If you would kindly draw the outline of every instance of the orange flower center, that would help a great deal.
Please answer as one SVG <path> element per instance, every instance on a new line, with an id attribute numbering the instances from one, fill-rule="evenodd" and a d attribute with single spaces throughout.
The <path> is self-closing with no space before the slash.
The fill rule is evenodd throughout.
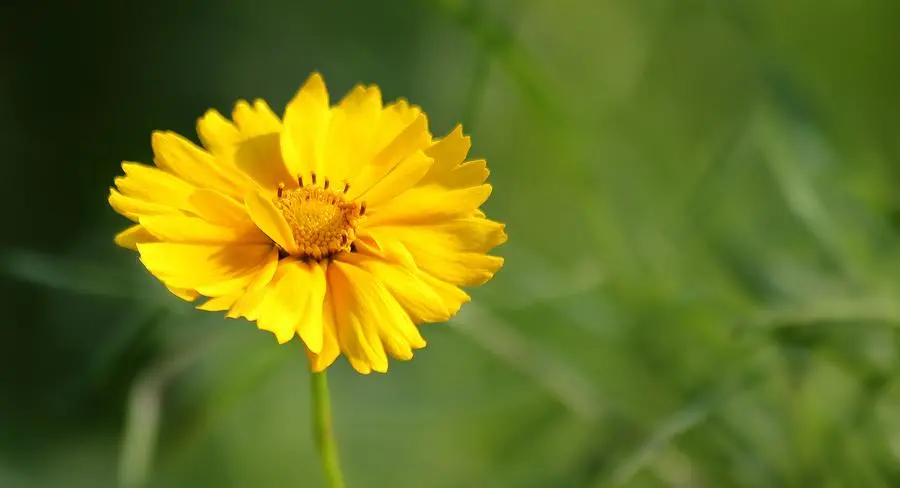
<path id="1" fill-rule="evenodd" d="M 301 257 L 321 260 L 343 251 L 350 251 L 355 238 L 358 224 L 365 212 L 365 204 L 345 200 L 344 195 L 349 187 L 345 185 L 343 193 L 330 189 L 326 178 L 324 187 L 314 186 L 304 186 L 301 178 L 299 188 L 287 190 L 279 189 L 276 207 L 282 214 L 291 229 Z"/>

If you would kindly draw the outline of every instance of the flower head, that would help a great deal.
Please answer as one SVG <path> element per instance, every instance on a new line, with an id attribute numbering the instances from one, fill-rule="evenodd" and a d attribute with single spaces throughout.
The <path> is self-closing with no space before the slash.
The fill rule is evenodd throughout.
<path id="1" fill-rule="evenodd" d="M 426 344 L 416 325 L 449 320 L 470 297 L 459 287 L 480 285 L 490 279 L 503 263 L 502 258 L 485 254 L 506 240 L 504 225 L 487 219 L 479 209 L 491 193 L 485 160 L 464 161 L 471 143 L 459 126 L 440 140 L 432 138 L 424 112 L 402 100 L 384 106 L 377 86 L 358 86 L 332 107 L 321 75 L 313 74 L 289 103 L 281 121 L 263 101 L 237 102 L 230 121 L 212 109 L 199 119 L 197 129 L 203 148 L 170 131 L 152 133 L 155 167 L 124 161 L 124 176 L 116 178 L 108 200 L 113 208 L 136 223 L 116 236 L 117 244 L 137 251 L 144 266 L 174 294 L 190 302 L 203 298 L 197 309 L 226 312 L 229 318 L 243 317 L 274 334 L 280 344 L 298 336 L 305 345 L 314 371 L 323 371 L 342 353 L 359 373 L 388 370 L 388 355 L 405 361 Z"/>

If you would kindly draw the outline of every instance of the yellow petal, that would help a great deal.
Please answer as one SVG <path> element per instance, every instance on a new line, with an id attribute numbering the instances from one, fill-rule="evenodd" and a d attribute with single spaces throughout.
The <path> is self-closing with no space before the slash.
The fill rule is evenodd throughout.
<path id="1" fill-rule="evenodd" d="M 256 100 L 252 105 L 242 100 L 236 103 L 233 113 L 235 124 L 214 110 L 210 110 L 198 120 L 197 131 L 203 144 L 215 157 L 214 162 L 224 177 L 242 188 L 254 185 L 256 180 L 247 174 L 258 176 L 273 172 L 268 167 L 280 160 L 280 153 L 271 158 L 272 147 L 278 153 L 277 143 L 273 146 L 271 142 L 272 137 L 277 140 L 277 133 L 280 129 L 280 121 L 263 100 Z M 241 148 L 241 169 L 236 164 L 236 155 Z M 249 140 L 255 140 L 249 143 L 244 143 Z"/>
<path id="2" fill-rule="evenodd" d="M 213 311 L 215 312 L 228 310 L 242 294 L 241 292 L 233 294 L 211 298 L 196 307 L 197 309 L 207 311 Z"/>
<path id="3" fill-rule="evenodd" d="M 280 343 L 288 342 L 296 332 L 312 352 L 316 353 L 321 351 L 323 340 L 322 309 L 325 293 L 325 285 L 324 272 L 318 264 L 312 266 L 292 259 L 281 261 L 270 289 L 264 300 L 257 324 L 259 328 L 273 332 Z"/>
<path id="4" fill-rule="evenodd" d="M 458 124 L 447 136 L 435 142 L 427 149 L 426 154 L 434 159 L 435 163 L 433 170 L 435 172 L 446 172 L 451 170 L 463 162 L 471 146 L 471 141 L 469 137 L 463 135 L 462 126 Z"/>
<path id="5" fill-rule="evenodd" d="M 225 226 L 244 227 L 252 223 L 243 205 L 234 199 L 214 190 L 204 189 L 197 189 L 191 195 L 189 199 L 191 205 L 194 209 L 194 212 L 207 221 Z"/>
<path id="6" fill-rule="evenodd" d="M 265 264 L 258 270 L 246 276 L 242 276 L 228 280 L 216 282 L 212 284 L 198 286 L 197 290 L 200 294 L 211 297 L 216 297 L 230 295 L 240 295 L 236 302 L 245 295 L 251 294 L 263 289 L 271 282 L 278 267 L 279 262 L 277 249 L 273 248 L 266 260 Z"/>
<path id="7" fill-rule="evenodd" d="M 265 297 L 269 287 L 277 271 L 280 261 L 274 258 L 268 262 L 264 268 L 260 270 L 243 295 L 237 299 L 226 315 L 229 318 L 245 317 L 249 320 L 256 320 L 259 315 L 259 307 Z"/>
<path id="8" fill-rule="evenodd" d="M 480 285 L 490 279 L 503 263 L 503 258 L 483 254 L 488 250 L 506 240 L 506 235 L 502 224 L 482 219 L 469 218 L 442 223 L 435 225 L 383 227 L 377 229 L 384 234 L 383 240 L 395 239 L 401 242 L 413 257 L 417 267 L 439 279 L 455 285 L 466 286 Z"/>
<path id="9" fill-rule="evenodd" d="M 108 198 L 108 202 L 115 211 L 132 220 L 137 222 L 141 216 L 152 215 L 177 215 L 181 213 L 179 210 L 172 207 L 135 198 L 124 196 L 114 188 L 110 188 L 110 194 Z"/>
<path id="10" fill-rule="evenodd" d="M 471 300 L 470 296 L 457 286 L 438 279 L 423 271 L 419 270 L 414 270 L 416 277 L 431 288 L 441 298 L 451 317 L 455 315 L 463 305 Z"/>
<path id="11" fill-rule="evenodd" d="M 271 298 L 279 293 L 278 289 L 290 266 L 297 262 L 293 259 L 285 259 L 279 261 L 276 272 L 269 284 L 261 292 L 259 304 L 257 306 L 257 316 L 255 320 L 260 330 L 267 330 L 273 333 L 280 344 L 286 343 L 293 338 L 294 332 L 293 328 L 288 324 L 281 326 L 281 319 L 280 312 L 283 307 L 280 300 L 274 300 Z"/>
<path id="12" fill-rule="evenodd" d="M 431 143 L 431 135 L 428 131 L 427 119 L 424 114 L 420 114 L 392 140 L 377 153 L 370 164 L 363 167 L 358 175 L 353 177 L 351 186 L 346 198 L 355 199 L 367 191 L 387 175 L 406 157 L 426 148 Z"/>
<path id="13" fill-rule="evenodd" d="M 313 73 L 287 106 L 284 117 L 284 126 L 281 132 L 281 149 L 285 165 L 292 176 L 305 175 L 313 171 L 322 174 L 324 141 L 330 116 L 328 95 L 324 81 L 319 73 Z"/>
<path id="14" fill-rule="evenodd" d="M 397 238 L 397 236 L 391 234 L 389 229 L 385 230 L 375 227 L 363 229 L 356 242 L 357 247 L 366 254 L 379 257 L 385 260 L 411 268 L 416 268 L 414 257 Z"/>
<path id="15" fill-rule="evenodd" d="M 157 166 L 173 174 L 198 187 L 214 189 L 229 195 L 235 195 L 240 193 L 240 187 L 234 182 L 229 180 L 216 163 L 212 155 L 175 133 L 157 131 L 152 134 L 152 146 Z"/>
<path id="16" fill-rule="evenodd" d="M 126 176 L 115 179 L 117 187 L 124 195 L 180 209 L 189 209 L 188 198 L 193 190 L 194 186 L 177 177 L 158 168 L 132 162 L 122 162 L 122 167 Z"/>
<path id="17" fill-rule="evenodd" d="M 203 145 L 214 155 L 218 157 L 228 157 L 232 154 L 237 143 L 243 139 L 239 130 L 227 119 L 215 110 L 209 110 L 197 121 L 197 132 Z"/>
<path id="18" fill-rule="evenodd" d="M 249 215 L 256 225 L 263 232 L 284 250 L 291 254 L 297 254 L 299 251 L 291 230 L 280 211 L 277 209 L 272 201 L 256 191 L 252 191 L 245 198 L 245 203 L 247 211 Z"/>
<path id="19" fill-rule="evenodd" d="M 427 223 L 471 215 L 491 195 L 492 187 L 488 183 L 477 186 L 459 189 L 449 190 L 437 185 L 417 186 L 368 211 L 367 224 L 373 226 L 391 224 Z"/>
<path id="20" fill-rule="evenodd" d="M 261 306 L 268 291 L 268 287 L 261 290 L 248 291 L 235 302 L 226 315 L 227 318 L 236 318 L 243 317 L 249 321 L 256 321 L 260 315 L 261 311 Z"/>
<path id="21" fill-rule="evenodd" d="M 280 260 L 276 272 L 270 284 L 264 289 L 261 300 L 257 306 L 257 314 L 256 321 L 258 329 L 273 332 L 279 344 L 287 343 L 293 338 L 295 331 L 292 323 L 285 319 L 283 300 L 288 298 L 280 296 L 287 293 L 287 289 L 282 283 L 283 278 L 287 275 L 288 270 L 298 262 L 293 259 Z"/>
<path id="22" fill-rule="evenodd" d="M 145 228 L 138 224 L 129 227 L 115 236 L 114 241 L 116 244 L 122 247 L 133 250 L 137 250 L 137 243 L 152 242 L 158 240 L 145 229 Z"/>
<path id="23" fill-rule="evenodd" d="M 252 282 L 257 272 L 254 272 L 249 274 L 230 279 L 203 284 L 196 285 L 196 291 L 202 295 L 209 297 L 217 297 L 230 295 L 239 293 L 247 289 Z"/>
<path id="24" fill-rule="evenodd" d="M 451 253 L 433 252 L 426 247 L 409 246 L 414 255 L 417 263 L 422 270 L 446 282 L 460 286 L 477 286 L 489 281 L 502 266 L 504 262 L 504 258 L 478 253 Z"/>
<path id="25" fill-rule="evenodd" d="M 387 370 L 387 361 L 382 344 L 370 345 L 367 335 L 363 329 L 364 324 L 372 324 L 376 318 L 361 316 L 361 311 L 353 291 L 353 285 L 333 261 L 327 268 L 328 291 L 331 295 L 334 313 L 334 317 L 338 339 L 342 353 L 354 369 L 361 374 L 369 374 L 373 369 L 382 372 Z"/>
<path id="26" fill-rule="evenodd" d="M 382 107 L 381 92 L 377 86 L 366 87 L 358 84 L 331 112 L 324 150 L 324 157 L 327 162 L 327 176 L 335 182 L 342 182 L 358 174 L 362 166 L 371 160 L 374 151 L 372 142 L 375 130 L 378 125 Z"/>
<path id="27" fill-rule="evenodd" d="M 255 227 L 249 226 L 238 227 L 218 225 L 199 218 L 180 215 L 181 216 L 159 216 L 141 217 L 140 223 L 148 232 L 159 240 L 172 242 L 206 244 L 224 243 L 243 244 L 265 244 L 269 242 L 268 237 Z"/>
<path id="28" fill-rule="evenodd" d="M 448 135 L 428 148 L 425 154 L 435 159 L 429 170 L 410 190 L 396 195 L 382 205 L 370 205 L 370 224 L 376 224 L 380 222 L 417 222 L 446 219 L 451 217 L 471 215 L 490 196 L 491 186 L 483 184 L 490 175 L 484 160 L 463 162 L 470 145 L 469 138 L 462 135 L 461 127 L 458 127 Z"/>
<path id="29" fill-rule="evenodd" d="M 425 343 L 409 316 L 385 287 L 369 272 L 342 259 L 353 258 L 346 252 L 329 265 L 329 283 L 336 285 L 328 291 L 333 291 L 338 335 L 342 349 L 356 370 L 364 374 L 369 369 L 386 373 L 388 366 L 385 352 L 396 358 L 405 360 L 412 358 L 412 349 L 424 347 Z"/>
<path id="30" fill-rule="evenodd" d="M 255 183 L 243 172 L 234 165 L 234 154 L 240 142 L 247 139 L 247 135 L 241 133 L 235 125 L 215 110 L 209 110 L 197 122 L 197 132 L 204 146 L 214 157 L 210 162 L 216 166 L 216 172 L 220 174 L 221 179 L 228 181 L 230 187 L 236 192 L 241 188 L 251 186 Z"/>
<path id="31" fill-rule="evenodd" d="M 163 243 L 146 243 L 137 245 L 141 261 L 148 270 L 168 285 L 174 287 L 196 289 L 238 279 L 246 280 L 248 284 L 260 270 L 272 259 L 277 259 L 277 254 L 271 245 L 226 245 Z"/>
<path id="32" fill-rule="evenodd" d="M 274 193 L 279 185 L 296 186 L 296 180 L 287 169 L 282 158 L 278 132 L 253 137 L 239 143 L 234 154 L 234 165 L 258 184 L 260 188 Z"/>
<path id="33" fill-rule="evenodd" d="M 242 135 L 247 138 L 279 132 L 281 129 L 281 123 L 278 117 L 270 108 L 264 100 L 256 99 L 252 106 L 247 102 L 243 100 L 238 101 L 235 106 L 232 115 L 233 120 L 238 127 Z"/>
<path id="34" fill-rule="evenodd" d="M 507 238 L 504 224 L 484 218 L 466 217 L 431 224 L 415 225 L 391 225 L 379 226 L 369 231 L 375 231 L 384 239 L 394 238 L 404 243 L 411 241 L 430 241 L 434 246 L 452 251 L 486 252 L 506 242 Z"/>
<path id="35" fill-rule="evenodd" d="M 188 302 L 193 302 L 200 296 L 195 290 L 165 286 L 172 294 L 181 299 Z"/>
<path id="36" fill-rule="evenodd" d="M 353 253 L 341 258 L 341 260 L 354 264 L 368 271 L 380 281 L 400 304 L 410 315 L 414 323 L 433 322 L 440 322 L 448 320 L 451 315 L 441 296 L 417 277 L 413 270 L 387 262 L 377 258 L 368 257 L 358 253 Z"/>
<path id="37" fill-rule="evenodd" d="M 328 368 L 336 359 L 340 353 L 340 346 L 338 340 L 334 316 L 334 312 L 332 302 L 331 292 L 327 292 L 324 298 L 322 327 L 323 329 L 323 343 L 320 353 L 314 353 L 307 349 L 311 371 L 316 372 L 321 372 Z"/>
<path id="38" fill-rule="evenodd" d="M 248 292 L 252 292 L 264 289 L 266 287 L 271 283 L 276 273 L 280 263 L 278 256 L 277 250 L 273 249 L 276 259 L 269 259 L 260 271 L 248 288 Z"/>
<path id="39" fill-rule="evenodd" d="M 323 309 L 326 292 L 326 285 L 325 264 L 319 263 L 311 263 L 303 266 L 308 274 L 301 290 L 307 294 L 307 302 L 304 306 L 305 310 L 296 326 L 297 333 L 311 352 L 318 353 L 322 351 L 324 340 L 324 320 Z"/>
<path id="40" fill-rule="evenodd" d="M 372 137 L 372 146 L 375 151 L 382 149 L 393 140 L 417 118 L 423 113 L 419 107 L 410 104 L 405 100 L 401 99 L 385 106 L 380 115 Z"/>
<path id="41" fill-rule="evenodd" d="M 383 202 L 391 199 L 415 185 L 429 170 L 433 161 L 420 150 L 403 159 L 393 170 L 364 193 L 357 198 L 367 203 L 369 209 L 375 209 Z"/>
<path id="42" fill-rule="evenodd" d="M 431 171 L 422 178 L 418 184 L 420 186 L 434 184 L 449 189 L 460 189 L 480 185 L 486 181 L 490 174 L 485 160 L 476 160 L 463 163 L 448 171 Z"/>
<path id="43" fill-rule="evenodd" d="M 345 257 L 351 257 L 351 253 L 343 253 L 336 263 L 347 276 L 351 276 L 357 300 L 363 310 L 367 310 L 370 315 L 378 318 L 374 327 L 368 327 L 377 331 L 386 350 L 395 358 L 407 360 L 412 358 L 412 349 L 424 348 L 426 344 L 415 325 L 407 313 L 383 284 L 376 275 L 360 267 L 342 260 Z"/>
<path id="44" fill-rule="evenodd" d="M 357 240 L 357 246 L 361 254 L 382 259 L 391 264 L 399 265 L 414 275 L 416 279 L 429 286 L 441 299 L 447 312 L 451 317 L 456 314 L 461 306 L 471 300 L 469 295 L 456 286 L 438 279 L 419 269 L 413 256 L 405 246 L 398 240 L 398 236 L 390 232 L 390 228 L 367 229 L 367 234 Z M 363 244 L 369 240 L 373 241 L 373 245 Z M 402 298 L 398 296 L 398 300 L 403 304 Z M 424 319 L 423 313 L 423 321 L 430 321 Z"/>

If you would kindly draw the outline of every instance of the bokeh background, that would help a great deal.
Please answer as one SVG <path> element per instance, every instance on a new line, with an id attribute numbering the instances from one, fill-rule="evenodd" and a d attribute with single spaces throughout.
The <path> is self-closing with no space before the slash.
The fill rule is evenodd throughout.
<path id="1" fill-rule="evenodd" d="M 331 371 L 336 427 L 349 487 L 690 488 L 900 486 L 900 193 L 900 3 L 893 0 L 621 0 L 235 1 L 73 2 L 12 2 L 0 7 L 0 275 L 0 486 L 9 488 L 316 487 L 323 481 L 310 437 L 306 361 L 298 343 L 284 347 L 249 324 L 197 311 L 166 293 L 111 236 L 127 224 L 107 206 L 107 191 L 122 159 L 150 161 L 149 132 L 165 128 L 192 135 L 195 119 L 211 106 L 227 113 L 236 99 L 262 97 L 281 108 L 312 70 L 322 71 L 335 99 L 359 82 L 378 83 L 388 100 L 403 96 L 424 107 L 437 134 L 462 122 L 474 140 L 472 156 L 488 158 L 495 188 L 487 213 L 508 224 L 507 265 L 451 323 L 425 326 L 429 347 L 410 363 L 392 362 L 390 374 L 362 377 L 341 360 Z"/>

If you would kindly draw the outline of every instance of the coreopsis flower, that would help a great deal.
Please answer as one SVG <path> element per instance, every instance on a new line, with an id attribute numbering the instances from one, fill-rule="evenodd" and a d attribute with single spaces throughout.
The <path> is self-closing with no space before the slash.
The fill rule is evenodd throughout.
<path id="1" fill-rule="evenodd" d="M 470 297 L 460 288 L 484 284 L 503 265 L 503 259 L 486 253 L 506 240 L 504 225 L 488 219 L 479 209 L 491 193 L 485 160 L 465 161 L 471 143 L 459 127 L 437 140 L 429 131 L 425 112 L 403 100 L 384 106 L 378 86 L 358 86 L 332 107 L 321 75 L 313 74 L 286 107 L 282 121 L 263 100 L 236 103 L 230 121 L 211 109 L 196 124 L 203 148 L 170 131 L 153 132 L 152 143 L 155 166 L 123 162 L 124 176 L 116 178 L 108 200 L 113 208 L 135 223 L 115 237 L 116 244 L 137 251 L 144 266 L 176 296 L 189 301 L 202 300 L 196 308 L 208 311 L 225 311 L 228 318 L 243 317 L 275 335 L 280 344 L 298 336 L 306 346 L 313 372 L 323 371 L 342 353 L 359 373 L 387 372 L 389 356 L 406 361 L 425 344 L 417 325 L 449 320 Z"/>

